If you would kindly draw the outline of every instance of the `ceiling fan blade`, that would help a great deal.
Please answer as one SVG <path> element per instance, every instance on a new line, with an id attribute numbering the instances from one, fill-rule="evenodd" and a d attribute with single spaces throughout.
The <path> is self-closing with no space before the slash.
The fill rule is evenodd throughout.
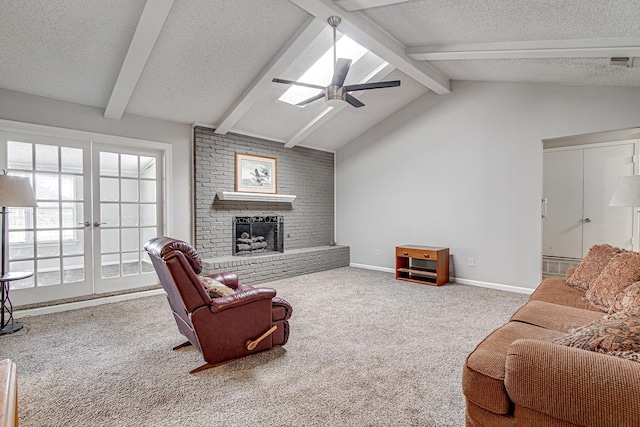
<path id="1" fill-rule="evenodd" d="M 331 86 L 337 86 L 341 87 L 345 80 L 351 64 L 352 60 L 343 58 L 338 58 L 336 62 L 335 71 L 332 79 Z"/>
<path id="2" fill-rule="evenodd" d="M 317 85 L 311 84 L 295 81 L 287 80 L 276 78 L 275 78 L 271 81 L 273 82 L 287 84 L 302 86 L 312 88 L 323 90 L 326 89 L 324 88 L 326 87 Z"/>
<path id="3" fill-rule="evenodd" d="M 325 97 L 325 93 L 323 92 L 317 95 L 302 101 L 296 104 L 298 106 L 303 106 L 310 103 L 314 101 Z"/>
<path id="4" fill-rule="evenodd" d="M 351 95 L 350 94 L 346 94 L 346 99 L 345 97 L 346 102 L 352 105 L 353 107 L 358 108 L 363 106 L 366 104 L 364 104 L 360 101 Z"/>
<path id="5" fill-rule="evenodd" d="M 345 86 L 345 90 L 348 92 L 354 91 L 374 89 L 393 87 L 400 86 L 401 83 L 398 79 L 393 81 L 389 81 L 369 83 L 351 85 Z"/>

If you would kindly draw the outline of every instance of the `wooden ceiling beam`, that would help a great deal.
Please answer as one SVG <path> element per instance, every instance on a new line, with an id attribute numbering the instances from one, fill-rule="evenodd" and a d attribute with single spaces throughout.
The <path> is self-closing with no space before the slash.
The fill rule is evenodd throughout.
<path id="1" fill-rule="evenodd" d="M 348 11 L 352 11 L 370 8 L 390 5 L 400 3 L 406 2 L 409 0 L 334 0 L 335 4 Z"/>
<path id="2" fill-rule="evenodd" d="M 406 50 L 406 54 L 414 59 L 431 61 L 444 60 L 510 59 L 543 58 L 631 57 L 640 57 L 640 38 L 611 38 L 609 39 L 588 39 L 531 41 L 496 43 L 466 44 L 431 46 L 410 47 Z"/>
<path id="3" fill-rule="evenodd" d="M 338 30 L 396 68 L 437 94 L 445 94 L 450 93 L 450 82 L 449 78 L 429 64 L 412 59 L 405 54 L 406 48 L 399 42 L 361 13 L 345 11 L 329 0 L 290 0 L 290 1 L 317 18 L 325 22 L 331 16 L 339 16 L 342 20 Z"/>
<path id="4" fill-rule="evenodd" d="M 104 113 L 105 118 L 120 120 L 126 108 L 158 37 L 175 0 L 154 0 L 146 2 L 136 29 Z"/>

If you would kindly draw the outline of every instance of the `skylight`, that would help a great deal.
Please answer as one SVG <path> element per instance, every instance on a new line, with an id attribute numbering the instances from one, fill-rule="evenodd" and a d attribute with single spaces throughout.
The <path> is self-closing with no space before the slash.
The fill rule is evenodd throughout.
<path id="1" fill-rule="evenodd" d="M 330 84 L 333 74 L 333 46 L 315 62 L 297 81 L 301 82 L 314 84 L 322 86 L 326 86 Z M 337 58 L 347 58 L 352 60 L 352 66 L 368 52 L 365 48 L 349 38 L 343 35 L 336 44 Z M 292 85 L 278 100 L 294 105 L 302 101 L 320 93 L 320 90 Z"/>

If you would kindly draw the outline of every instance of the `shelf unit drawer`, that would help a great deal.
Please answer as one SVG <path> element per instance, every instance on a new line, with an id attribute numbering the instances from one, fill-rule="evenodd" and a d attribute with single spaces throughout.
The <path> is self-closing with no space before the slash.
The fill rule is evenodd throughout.
<path id="1" fill-rule="evenodd" d="M 420 249 L 412 249 L 408 248 L 398 247 L 396 250 L 396 256 L 410 258 L 424 259 L 437 260 L 438 256 L 438 250 Z"/>

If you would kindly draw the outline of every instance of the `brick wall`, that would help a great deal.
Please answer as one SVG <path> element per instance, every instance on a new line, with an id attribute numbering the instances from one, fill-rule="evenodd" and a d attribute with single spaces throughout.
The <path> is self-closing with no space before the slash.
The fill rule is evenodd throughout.
<path id="1" fill-rule="evenodd" d="M 350 250 L 348 246 L 339 245 L 289 250 L 287 253 L 246 257 L 242 256 L 232 256 L 207 260 L 203 260 L 203 274 L 209 274 L 216 272 L 230 271 L 236 273 L 241 282 L 250 285 L 258 285 L 275 280 L 347 266 L 350 260 Z"/>
<path id="2" fill-rule="evenodd" d="M 237 216 L 262 215 L 282 215 L 284 219 L 284 250 L 328 245 L 334 237 L 334 154 L 302 147 L 284 148 L 282 143 L 237 134 L 217 135 L 210 128 L 194 127 L 195 219 L 195 245 L 202 258 L 226 257 L 232 254 L 232 217 Z M 277 176 L 278 194 L 297 195 L 293 203 L 238 202 L 221 201 L 215 198 L 215 193 L 221 191 L 235 191 L 235 152 L 275 157 L 277 161 Z"/>

